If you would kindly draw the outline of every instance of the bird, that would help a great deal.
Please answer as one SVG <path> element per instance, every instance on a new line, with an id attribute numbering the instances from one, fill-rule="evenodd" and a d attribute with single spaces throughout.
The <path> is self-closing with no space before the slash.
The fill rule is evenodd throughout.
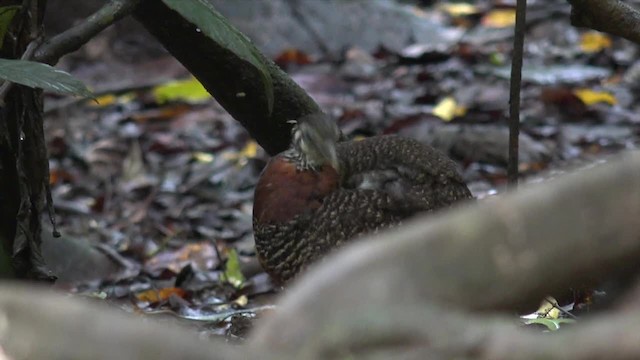
<path id="1" fill-rule="evenodd" d="M 291 144 L 287 150 L 271 158 L 261 173 L 254 192 L 253 225 L 256 253 L 262 266 L 276 284 L 284 285 L 309 266 L 344 244 L 363 235 L 396 225 L 420 212 L 433 211 L 472 197 L 454 162 L 439 151 L 416 140 L 393 135 L 376 136 L 357 141 L 345 141 L 336 123 L 323 113 L 313 113 L 296 120 L 292 129 Z"/>

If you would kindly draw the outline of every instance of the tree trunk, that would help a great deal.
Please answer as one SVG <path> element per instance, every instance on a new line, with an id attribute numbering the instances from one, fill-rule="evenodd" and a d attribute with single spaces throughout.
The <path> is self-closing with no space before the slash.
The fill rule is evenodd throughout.
<path id="1" fill-rule="evenodd" d="M 4 82 L 0 94 L 0 140 L 0 243 L 2 247 L 0 254 L 0 276 L 33 279 L 52 279 L 44 264 L 40 251 L 40 239 L 41 231 L 40 214 L 45 207 L 49 176 L 48 160 L 44 140 L 42 105 L 42 91 Z M 46 0 L 24 0 L 13 4 L 22 6 L 14 18 L 0 53 L 0 57 L 5 58 L 18 59 L 23 57 L 24 53 L 35 46 L 34 41 L 40 36 Z"/>

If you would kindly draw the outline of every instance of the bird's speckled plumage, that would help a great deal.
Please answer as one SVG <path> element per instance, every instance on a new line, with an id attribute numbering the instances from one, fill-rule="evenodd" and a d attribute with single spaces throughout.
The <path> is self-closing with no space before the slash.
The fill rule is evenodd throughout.
<path id="1" fill-rule="evenodd" d="M 339 172 L 327 164 L 320 166 L 316 163 L 312 169 L 295 160 L 304 155 L 294 153 L 295 146 L 272 159 L 265 169 L 256 188 L 254 211 L 254 234 L 258 256 L 266 271 L 278 282 L 286 282 L 310 264 L 350 239 L 394 225 L 418 212 L 435 210 L 472 197 L 457 171 L 455 163 L 436 150 L 415 140 L 394 136 L 379 136 L 362 140 L 333 143 L 337 157 Z"/>

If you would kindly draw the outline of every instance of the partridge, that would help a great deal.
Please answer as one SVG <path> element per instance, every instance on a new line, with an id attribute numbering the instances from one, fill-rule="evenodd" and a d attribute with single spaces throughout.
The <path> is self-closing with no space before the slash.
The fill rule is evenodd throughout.
<path id="1" fill-rule="evenodd" d="M 432 211 L 473 197 L 458 172 L 455 163 L 437 150 L 416 140 L 395 136 L 377 136 L 358 141 L 340 141 L 341 133 L 336 124 L 323 113 L 304 116 L 293 126 L 291 147 L 271 159 L 264 169 L 257 184 L 254 195 L 253 226 L 257 255 L 263 267 L 276 283 L 284 284 L 309 265 L 343 244 L 364 234 L 395 225 L 419 212 Z"/>

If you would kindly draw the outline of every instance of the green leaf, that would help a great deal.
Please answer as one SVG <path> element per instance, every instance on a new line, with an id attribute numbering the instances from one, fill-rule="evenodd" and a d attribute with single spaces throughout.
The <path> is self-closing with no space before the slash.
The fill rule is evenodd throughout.
<path id="1" fill-rule="evenodd" d="M 178 13 L 198 28 L 203 34 L 233 53 L 240 58 L 254 66 L 260 73 L 263 80 L 264 92 L 267 98 L 268 113 L 272 113 L 274 99 L 272 79 L 266 67 L 262 62 L 259 50 L 254 46 L 248 38 L 227 21 L 227 19 L 215 10 L 213 6 L 205 0 L 162 0 L 167 6 Z"/>
<path id="2" fill-rule="evenodd" d="M 4 47 L 3 46 L 3 41 L 10 24 L 18 10 L 22 7 L 18 5 L 14 5 L 12 6 L 6 6 L 0 7 L 0 48 Z"/>
<path id="3" fill-rule="evenodd" d="M 554 319 L 540 318 L 535 319 L 530 319 L 524 320 L 525 325 L 538 324 L 543 325 L 547 327 L 551 331 L 555 331 L 559 329 L 561 324 L 568 324 L 575 323 L 575 320 L 571 319 L 564 318 Z"/>
<path id="4" fill-rule="evenodd" d="M 0 59 L 0 79 L 16 83 L 34 88 L 40 88 L 44 90 L 64 94 L 69 94 L 92 98 L 92 94 L 82 82 L 69 74 L 45 64 L 31 61 L 17 60 Z"/>
<path id="5" fill-rule="evenodd" d="M 235 249 L 230 249 L 228 252 L 227 260 L 226 260 L 224 273 L 222 275 L 222 280 L 227 282 L 236 288 L 240 288 L 245 282 L 245 278 L 241 271 L 240 266 L 238 255 Z"/>
<path id="6" fill-rule="evenodd" d="M 199 81 L 194 78 L 189 78 L 191 79 L 173 81 L 154 87 L 152 90 L 153 95 L 157 103 L 162 104 L 171 101 L 184 101 L 191 104 L 201 103 L 210 100 L 211 96 Z"/>

